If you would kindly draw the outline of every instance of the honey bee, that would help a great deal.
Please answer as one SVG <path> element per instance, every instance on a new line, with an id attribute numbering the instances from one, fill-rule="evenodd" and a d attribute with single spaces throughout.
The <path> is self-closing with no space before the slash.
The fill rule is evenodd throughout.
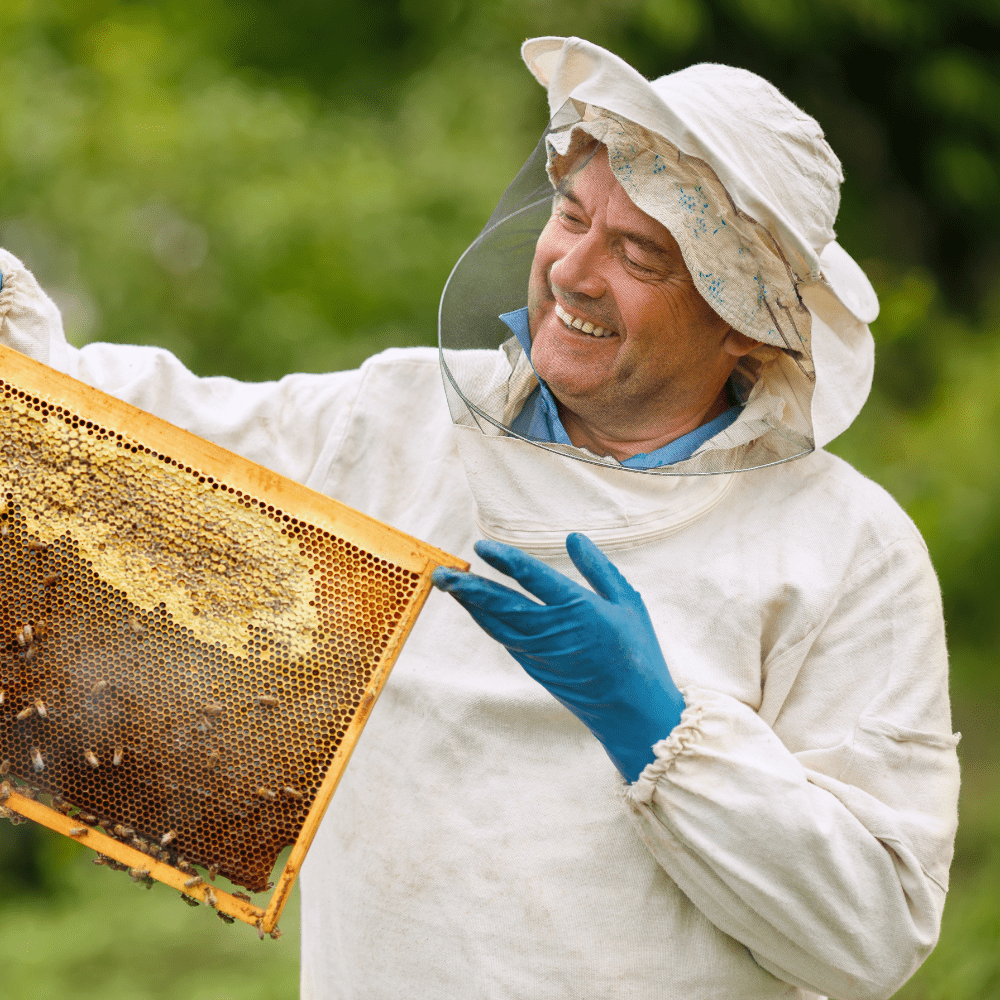
<path id="1" fill-rule="evenodd" d="M 214 882 L 220 870 L 218 865 L 214 864 L 207 869 L 207 873 L 209 877 Z"/>
<path id="2" fill-rule="evenodd" d="M 52 802 L 53 808 L 64 814 L 68 814 L 73 807 L 72 804 L 59 797 L 55 797 Z"/>
<path id="3" fill-rule="evenodd" d="M 23 655 L 25 660 L 30 662 L 34 660 L 37 654 L 37 649 L 34 645 L 30 645 L 24 650 Z"/>
<path id="4" fill-rule="evenodd" d="M 129 827 L 119 824 L 114 826 L 113 831 L 115 835 L 121 839 L 126 840 L 134 836 L 135 831 Z"/>
<path id="5" fill-rule="evenodd" d="M 92 859 L 91 863 L 97 866 L 104 866 L 110 863 L 111 859 L 104 855 L 99 854 L 94 858 Z"/>
<path id="6" fill-rule="evenodd" d="M 277 707 L 278 703 L 278 699 L 277 696 L 271 695 L 258 695 L 256 698 L 257 703 L 262 707 Z"/>
<path id="7" fill-rule="evenodd" d="M 29 753 L 33 769 L 37 772 L 42 772 L 45 768 L 45 764 L 44 759 L 39 749 L 35 747 L 29 749 Z"/>
<path id="8" fill-rule="evenodd" d="M 16 716 L 17 721 L 25 721 L 30 718 L 35 714 L 36 708 L 34 705 L 29 705 L 20 711 Z"/>
<path id="9" fill-rule="evenodd" d="M 176 868 L 185 874 L 194 875 L 194 870 L 190 863 L 183 857 L 177 860 L 176 864 Z"/>
<path id="10" fill-rule="evenodd" d="M 19 792 L 24 798 L 32 800 L 37 800 L 37 792 L 33 789 L 27 786 L 24 786 L 19 789 Z"/>
<path id="11" fill-rule="evenodd" d="M 283 795 L 287 798 L 295 800 L 301 800 L 303 797 L 303 793 L 297 789 L 287 786 L 282 789 Z"/>
<path id="12" fill-rule="evenodd" d="M 218 900 L 216 895 L 211 887 L 206 887 L 205 892 L 205 901 L 210 907 L 215 908 L 218 906 Z"/>
<path id="13" fill-rule="evenodd" d="M 6 697 L 6 692 L 0 688 L 0 706 L 4 705 Z"/>
<path id="14" fill-rule="evenodd" d="M 216 910 L 219 919 L 228 924 L 235 924 L 235 918 L 221 911 Z"/>
<path id="15" fill-rule="evenodd" d="M 210 752 L 206 760 L 206 764 L 209 769 L 215 769 L 221 762 L 221 758 L 217 752 Z"/>
<path id="16" fill-rule="evenodd" d="M 265 934 L 263 927 L 263 922 L 261 918 L 260 920 L 256 921 L 255 926 L 256 927 L 259 939 L 262 941 L 264 940 Z"/>
<path id="17" fill-rule="evenodd" d="M 262 787 L 258 787 L 256 793 L 258 797 L 273 801 L 277 798 L 277 792 L 272 789 Z"/>
<path id="18" fill-rule="evenodd" d="M 130 878 L 135 882 L 142 882 L 149 878 L 150 874 L 150 870 L 145 868 L 137 867 L 133 867 L 128 870 Z"/>
<path id="19" fill-rule="evenodd" d="M 270 933 L 270 937 L 274 940 L 278 940 L 282 935 L 282 931 L 276 925 Z"/>
<path id="20" fill-rule="evenodd" d="M 0 783 L 0 803 L 5 802 L 13 791 L 13 789 L 9 782 L 3 781 L 5 782 Z"/>
<path id="21" fill-rule="evenodd" d="M 217 703 L 208 703 L 202 708 L 202 712 L 207 716 L 212 718 L 216 718 L 222 715 L 224 711 L 224 707 Z"/>
<path id="22" fill-rule="evenodd" d="M 131 841 L 132 846 L 144 853 L 148 852 L 149 845 L 147 841 L 137 836 L 134 836 Z"/>
<path id="23" fill-rule="evenodd" d="M 214 727 L 210 719 L 203 717 L 198 720 L 195 726 L 195 728 L 200 732 L 206 733 L 212 731 Z"/>
<path id="24" fill-rule="evenodd" d="M 239 899 L 248 903 L 252 903 L 251 897 L 245 893 L 238 891 L 234 891 L 231 895 L 235 898 Z"/>
<path id="25" fill-rule="evenodd" d="M 11 810 L 4 806 L 0 806 L 0 819 L 8 819 L 12 818 L 16 814 Z"/>
<path id="26" fill-rule="evenodd" d="M 9 525 L 5 522 L 0 525 L 0 539 L 6 539 L 9 534 Z"/>
<path id="27" fill-rule="evenodd" d="M 47 707 L 41 699 L 37 699 L 34 704 L 36 712 L 41 719 L 48 719 L 48 712 Z"/>
<path id="28" fill-rule="evenodd" d="M 114 766 L 119 766 L 122 764 L 123 760 L 124 749 L 120 746 L 116 746 L 113 751 L 112 764 Z"/>
<path id="29" fill-rule="evenodd" d="M 100 763 L 99 759 L 93 751 L 89 749 L 83 751 L 83 756 L 88 765 L 94 768 L 100 767 Z"/>
<path id="30" fill-rule="evenodd" d="M 87 835 L 90 831 L 88 827 L 84 826 L 79 826 L 77 827 L 72 827 L 69 831 L 69 835 L 75 837 Z"/>
<path id="31" fill-rule="evenodd" d="M 131 632 L 136 635 L 141 635 L 146 631 L 145 626 L 140 622 L 138 618 L 134 616 L 130 616 L 128 620 L 128 626 Z"/>
<path id="32" fill-rule="evenodd" d="M 58 583 L 60 578 L 59 574 L 54 573 L 52 574 L 48 574 L 44 576 L 42 582 L 45 587 L 51 587 Z"/>
<path id="33" fill-rule="evenodd" d="M 19 645 L 23 647 L 32 643 L 34 637 L 32 628 L 29 624 L 25 624 L 15 632 L 15 638 Z"/>
<path id="34" fill-rule="evenodd" d="M 46 551 L 49 547 L 48 544 L 41 541 L 32 539 L 27 542 L 27 547 L 29 551 L 42 552 Z"/>
<path id="35" fill-rule="evenodd" d="M 91 825 L 95 824 L 97 821 L 97 817 L 91 814 L 84 812 L 78 813 L 76 818 L 82 822 Z"/>
<path id="36" fill-rule="evenodd" d="M 91 689 L 90 693 L 92 697 L 99 697 L 106 691 L 109 686 L 108 680 L 101 679 L 96 682 Z"/>
<path id="37" fill-rule="evenodd" d="M 200 876 L 196 875 L 184 882 L 185 888 L 192 888 L 204 884 L 204 879 Z"/>
<path id="38" fill-rule="evenodd" d="M 200 901 L 186 894 L 181 893 L 180 897 L 187 905 L 192 906 L 200 906 Z"/>
<path id="39" fill-rule="evenodd" d="M 8 774 L 11 768 L 11 761 L 8 759 L 4 759 L 0 764 L 0 778 Z"/>
<path id="40" fill-rule="evenodd" d="M 176 831 L 170 830 L 165 832 L 160 839 L 160 844 L 161 848 L 165 848 L 169 844 L 176 839 Z"/>

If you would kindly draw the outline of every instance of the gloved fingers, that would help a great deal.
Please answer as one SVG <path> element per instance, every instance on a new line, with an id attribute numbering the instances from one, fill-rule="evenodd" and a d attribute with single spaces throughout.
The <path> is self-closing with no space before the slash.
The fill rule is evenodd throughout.
<path id="1" fill-rule="evenodd" d="M 572 562 L 598 595 L 614 603 L 637 596 L 636 592 L 617 568 L 599 548 L 586 536 L 578 531 L 567 536 L 566 547 Z"/>
<path id="2" fill-rule="evenodd" d="M 472 573 L 456 571 L 439 566 L 432 574 L 432 583 L 438 588 L 451 594 L 465 606 L 477 607 L 499 617 L 504 617 L 516 613 L 544 607 L 523 594 L 503 585 Z"/>
<path id="3" fill-rule="evenodd" d="M 486 540 L 475 543 L 475 551 L 485 562 L 514 579 L 525 589 L 549 605 L 565 604 L 581 596 L 582 588 L 563 574 L 513 546 L 493 541 Z"/>

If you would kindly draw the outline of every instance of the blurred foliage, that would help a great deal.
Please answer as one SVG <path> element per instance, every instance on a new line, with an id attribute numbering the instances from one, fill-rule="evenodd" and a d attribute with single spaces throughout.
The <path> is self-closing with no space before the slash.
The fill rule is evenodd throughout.
<path id="1" fill-rule="evenodd" d="M 394 0 L 368 5 L 322 0 L 10 0 L 0 7 L 0 242 L 26 261 L 61 306 L 71 339 L 161 343 L 198 371 L 254 379 L 352 366 L 386 345 L 434 342 L 437 299 L 447 274 L 537 140 L 546 118 L 544 95 L 517 58 L 520 41 L 536 34 L 577 34 L 610 47 L 651 77 L 706 59 L 759 71 L 821 121 L 846 170 L 838 237 L 869 271 L 881 297 L 875 390 L 865 412 L 834 448 L 896 495 L 926 536 L 942 582 L 953 657 L 957 728 L 965 730 L 963 819 L 941 945 L 902 995 L 912 1000 L 999 999 L 1000 754 L 992 737 L 1000 696 L 995 611 L 1000 595 L 1000 414 L 994 374 L 1000 363 L 1000 115 L 1000 3 L 993 0 L 631 0 L 434 0 Z M 287 944 L 256 990 L 222 938 L 210 942 L 161 886 L 136 910 L 115 887 L 91 900 L 79 869 L 44 832 L 0 827 L 0 932 L 4 941 L 24 940 L 28 947 L 5 959 L 31 996 L 64 995 L 71 983 L 99 983 L 102 997 L 217 996 L 204 955 L 219 948 L 219 975 L 234 996 L 292 996 L 296 987 Z M 69 931 L 81 923 L 101 928 L 92 948 Z M 205 979 L 170 975 L 195 957 Z M 109 927 L 129 945 L 116 952 Z"/>

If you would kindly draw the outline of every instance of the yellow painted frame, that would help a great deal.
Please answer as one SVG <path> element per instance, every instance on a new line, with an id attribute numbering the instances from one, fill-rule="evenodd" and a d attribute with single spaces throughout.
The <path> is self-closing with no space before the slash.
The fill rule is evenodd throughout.
<path id="1" fill-rule="evenodd" d="M 63 407 L 151 449 L 184 461 L 203 475 L 267 501 L 287 513 L 379 554 L 420 577 L 412 598 L 393 633 L 328 769 L 265 910 L 206 884 L 185 888 L 192 876 L 116 840 L 93 826 L 85 834 L 74 836 L 70 833 L 80 822 L 13 790 L 1 805 L 130 867 L 148 869 L 151 877 L 202 901 L 212 887 L 219 911 L 257 927 L 261 933 L 273 933 L 321 821 L 373 707 L 429 593 L 431 572 L 439 565 L 466 571 L 470 564 L 336 501 L 8 348 L 0 344 L 0 377 L 32 396 Z"/>

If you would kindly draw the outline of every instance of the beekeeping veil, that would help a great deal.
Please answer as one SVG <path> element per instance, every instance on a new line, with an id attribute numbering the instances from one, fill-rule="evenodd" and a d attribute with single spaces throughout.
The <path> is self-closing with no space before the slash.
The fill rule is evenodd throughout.
<path id="1" fill-rule="evenodd" d="M 740 362 L 730 381 L 730 392 L 742 406 L 739 417 L 681 461 L 642 471 L 657 474 L 703 474 L 745 470 L 795 458 L 827 443 L 849 426 L 869 395 L 873 366 L 873 342 L 867 325 L 878 315 L 877 297 L 862 270 L 836 242 L 833 226 L 839 204 L 840 164 L 815 120 L 790 103 L 770 83 L 745 70 L 703 63 L 649 82 L 614 54 L 581 39 L 548 37 L 526 41 L 521 52 L 530 70 L 547 89 L 552 118 L 536 150 L 505 193 L 482 233 L 457 263 L 441 296 L 439 338 L 445 386 L 454 422 L 493 435 L 517 437 L 582 460 L 615 467 L 620 463 L 565 443 L 534 437 L 517 418 L 540 383 L 526 350 L 527 335 L 514 336 L 516 325 L 499 318 L 526 306 L 529 273 L 537 240 L 551 214 L 554 188 L 603 143 L 614 176 L 635 205 L 672 232 L 700 294 L 726 323 L 760 344 Z"/>

